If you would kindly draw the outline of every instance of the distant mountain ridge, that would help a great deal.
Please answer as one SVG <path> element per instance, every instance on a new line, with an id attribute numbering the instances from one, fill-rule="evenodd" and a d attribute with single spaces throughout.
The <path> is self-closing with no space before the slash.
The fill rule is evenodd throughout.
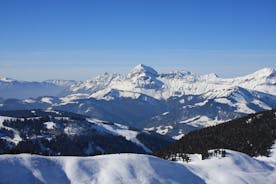
<path id="1" fill-rule="evenodd" d="M 110 92 L 116 90 L 123 97 L 129 97 L 136 98 L 141 94 L 147 95 L 157 99 L 167 99 L 171 97 L 194 94 L 192 95 L 201 95 L 207 93 L 221 94 L 221 92 L 238 86 L 250 90 L 264 92 L 272 95 L 276 95 L 276 70 L 272 68 L 265 68 L 257 71 L 251 74 L 240 77 L 224 79 L 219 77 L 214 73 L 203 75 L 198 75 L 184 70 L 174 71 L 170 73 L 159 73 L 151 67 L 141 64 L 140 64 L 135 67 L 126 75 L 105 73 L 92 79 L 78 82 L 71 80 L 48 80 L 41 82 L 36 82 L 18 81 L 10 78 L 0 77 L 0 89 L 4 91 L 6 87 L 8 91 L 11 86 L 16 87 L 16 85 L 28 86 L 38 85 L 38 87 L 48 86 L 57 88 L 62 87 L 67 92 L 62 95 L 60 94 L 47 94 L 47 96 L 65 96 L 65 94 L 69 95 L 76 94 L 85 94 L 98 99 L 108 99 Z M 30 96 L 23 96 L 19 98 L 38 97 L 39 94 L 34 95 L 30 94 Z M 8 98 L 18 98 L 19 95 L 13 97 L 11 94 Z M 5 95 L 1 93 L 0 97 L 7 98 Z M 43 94 L 39 96 L 46 96 Z"/>
<path id="2" fill-rule="evenodd" d="M 19 80 L 17 80 L 3 77 L 0 77 L 0 97 L 7 99 L 10 98 L 22 99 L 27 98 L 31 98 L 29 97 L 35 98 L 43 96 L 58 96 L 68 87 L 74 83 L 76 82 L 72 80 L 49 80 L 41 82 L 17 81 Z"/>

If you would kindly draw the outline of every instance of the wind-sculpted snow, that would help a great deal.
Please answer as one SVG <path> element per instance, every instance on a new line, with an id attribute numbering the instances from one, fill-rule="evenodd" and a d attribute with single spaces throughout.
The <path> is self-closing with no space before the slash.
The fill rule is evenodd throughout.
<path id="1" fill-rule="evenodd" d="M 205 183 L 212 184 L 216 184 L 220 183 L 227 184 L 259 183 L 272 184 L 276 181 L 275 167 L 271 166 L 265 161 L 260 161 L 238 152 L 228 150 L 225 158 L 212 158 L 205 160 L 193 160 L 188 163 L 167 161 L 156 157 L 144 155 L 130 154 L 118 154 L 89 157 L 47 157 L 23 154 L 17 155 L 0 155 L 0 173 L 1 183 L 35 183 L 68 184 L 66 183 L 79 184 L 89 183 L 98 184 L 152 184 L 185 184 L 183 183 L 201 184 Z M 274 160 L 269 162 L 275 162 L 275 158 Z"/>

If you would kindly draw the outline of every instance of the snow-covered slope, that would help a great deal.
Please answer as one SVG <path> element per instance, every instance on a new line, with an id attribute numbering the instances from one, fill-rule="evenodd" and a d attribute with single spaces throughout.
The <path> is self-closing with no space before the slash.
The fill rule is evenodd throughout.
<path id="1" fill-rule="evenodd" d="M 239 87 L 234 88 L 220 91 L 215 93 L 209 92 L 202 95 L 186 95 L 177 99 L 169 104 L 174 103 L 175 107 L 171 110 L 164 114 L 160 114 L 149 119 L 142 123 L 148 130 L 155 130 L 160 133 L 161 133 L 158 129 L 162 131 L 166 134 L 177 130 L 179 134 L 177 135 L 183 135 L 192 130 L 193 130 L 209 126 L 213 126 L 245 115 L 258 112 L 272 109 L 276 108 L 276 96 L 260 92 L 247 90 L 243 88 Z M 171 125 L 171 129 L 165 128 Z"/>
<path id="2" fill-rule="evenodd" d="M 276 179 L 275 165 L 270 163 L 276 161 L 274 157 L 269 163 L 265 161 L 260 161 L 238 152 L 228 150 L 225 158 L 212 158 L 205 160 L 194 160 L 189 163 L 179 163 L 163 160 L 159 158 L 145 155 L 127 154 L 119 154 L 89 157 L 45 157 L 25 154 L 15 155 L 0 155 L 0 174 L 1 182 L 6 183 L 50 183 L 52 184 L 59 183 L 68 184 L 66 183 L 78 184 L 82 183 L 105 184 L 142 184 L 181 184 L 185 183 L 202 184 L 204 183 L 213 184 L 223 183 L 228 184 L 260 183 L 271 184 L 275 183 Z"/>
<path id="3" fill-rule="evenodd" d="M 183 181 L 187 181 L 189 183 L 205 183 L 201 179 L 182 165 L 180 164 L 170 162 L 154 157 L 143 155 L 128 154 L 110 155 L 90 157 L 45 157 L 22 154 L 23 155 L 4 155 L 0 156 L 0 174 L 1 182 L 6 183 L 38 183 L 65 184 L 69 183 L 76 184 L 88 183 L 101 184 L 142 184 L 140 183 L 148 184 L 153 183 L 151 184 L 163 183 L 161 184 L 183 183 Z"/>
<path id="4" fill-rule="evenodd" d="M 141 132 L 133 130 L 132 130 L 128 127 L 120 124 L 114 123 L 111 124 L 111 123 L 104 122 L 96 119 L 89 119 L 89 118 L 86 120 L 94 124 L 97 124 L 98 128 L 98 129 L 102 129 L 102 131 L 108 132 L 117 136 L 121 136 L 125 138 L 126 140 L 130 141 L 139 146 L 143 148 L 145 152 L 150 153 L 152 153 L 152 150 L 148 148 L 142 143 L 140 141 L 137 137 Z"/>
<path id="5" fill-rule="evenodd" d="M 271 158 L 271 161 L 267 162 L 260 161 L 242 153 L 229 150 L 226 150 L 226 157 L 222 158 L 218 158 L 214 157 L 209 159 L 203 160 L 198 159 L 190 162 L 190 163 L 184 165 L 188 167 L 191 171 L 195 173 L 207 183 L 211 184 L 215 184 L 220 183 L 226 184 L 255 183 L 262 183 L 273 184 L 276 180 L 276 173 L 275 171 L 276 167 L 271 166 L 271 162 L 276 164 L 276 158 Z"/>

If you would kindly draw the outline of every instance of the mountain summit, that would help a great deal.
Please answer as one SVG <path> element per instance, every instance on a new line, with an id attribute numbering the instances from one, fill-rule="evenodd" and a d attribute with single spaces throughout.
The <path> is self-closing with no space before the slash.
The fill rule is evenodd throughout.
<path id="1" fill-rule="evenodd" d="M 151 67 L 147 66 L 143 64 L 140 64 L 136 66 L 130 71 L 129 75 L 128 73 L 128 78 L 130 78 L 136 75 L 148 75 L 157 77 L 158 76 L 158 72 Z"/>

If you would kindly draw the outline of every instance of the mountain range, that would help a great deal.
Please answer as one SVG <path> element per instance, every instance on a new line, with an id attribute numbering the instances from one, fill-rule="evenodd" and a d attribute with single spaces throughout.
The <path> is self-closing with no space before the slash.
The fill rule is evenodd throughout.
<path id="1" fill-rule="evenodd" d="M 126 75 L 106 73 L 93 79 L 82 81 L 50 80 L 42 82 L 24 82 L 1 77 L 0 90 L 0 175 L 2 183 L 138 183 L 262 183 L 274 183 L 276 177 L 275 173 L 276 133 L 276 110 L 270 110 L 276 108 L 275 79 L 275 69 L 266 68 L 246 76 L 229 79 L 223 79 L 214 74 L 202 75 L 197 75 L 187 71 L 178 71 L 165 74 L 160 74 L 152 68 L 144 65 L 138 65 Z"/>
<path id="2" fill-rule="evenodd" d="M 42 109 L 67 111 L 82 114 L 94 118 L 106 121 L 119 123 L 124 125 L 155 132 L 178 139 L 191 131 L 214 125 L 260 111 L 276 108 L 276 70 L 271 68 L 265 68 L 248 75 L 240 77 L 224 79 L 215 74 L 199 75 L 183 70 L 166 73 L 159 73 L 151 67 L 140 64 L 135 67 L 126 75 L 105 73 L 92 79 L 81 81 L 50 80 L 42 82 L 24 82 L 2 77 L 0 81 L 0 110 Z"/>

